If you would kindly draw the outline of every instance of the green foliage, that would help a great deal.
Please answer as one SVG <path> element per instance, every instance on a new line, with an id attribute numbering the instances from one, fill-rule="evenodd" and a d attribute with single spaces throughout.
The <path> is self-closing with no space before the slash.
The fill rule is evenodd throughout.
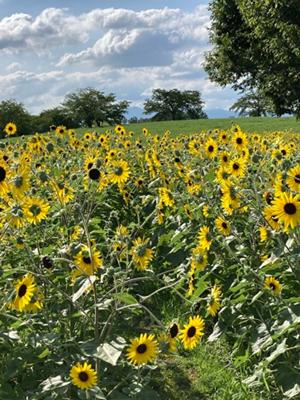
<path id="1" fill-rule="evenodd" d="M 49 131 L 49 127 L 53 125 L 56 126 L 62 125 L 68 128 L 78 128 L 80 124 L 80 121 L 76 119 L 69 114 L 67 112 L 64 108 L 60 106 L 61 107 L 56 107 L 51 109 L 42 111 L 38 116 L 33 117 L 34 119 L 35 128 L 37 132 L 45 132 Z"/>
<path id="2" fill-rule="evenodd" d="M 144 104 L 145 114 L 156 113 L 152 120 L 177 120 L 194 119 L 207 118 L 207 116 L 203 110 L 204 101 L 203 103 L 200 93 L 197 91 L 180 91 L 177 89 L 168 90 L 160 89 L 154 89 L 152 93 L 151 99 L 146 100 Z"/>
<path id="3" fill-rule="evenodd" d="M 212 23 L 210 34 L 213 50 L 208 53 L 205 67 L 211 79 L 221 85 L 232 84 L 234 88 L 243 90 L 257 88 L 265 97 L 270 99 L 274 106 L 274 111 L 278 116 L 288 112 L 300 116 L 300 74 L 299 70 L 300 58 L 300 10 L 298 0 L 285 1 L 281 0 L 213 0 L 210 5 L 212 16 Z"/>
<path id="4" fill-rule="evenodd" d="M 264 117 L 273 112 L 272 103 L 260 93 L 256 91 L 251 91 L 245 94 L 240 98 L 231 106 L 230 110 L 238 112 L 240 116 L 259 117 L 264 116 Z"/>
<path id="5" fill-rule="evenodd" d="M 112 94 L 106 95 L 102 92 L 92 88 L 86 88 L 67 95 L 63 103 L 63 109 L 67 116 L 79 124 L 84 126 L 91 127 L 95 124 L 100 127 L 105 122 L 111 125 L 121 123 L 124 117 L 124 115 L 129 105 L 129 102 L 125 101 L 116 102 L 115 95 Z"/>

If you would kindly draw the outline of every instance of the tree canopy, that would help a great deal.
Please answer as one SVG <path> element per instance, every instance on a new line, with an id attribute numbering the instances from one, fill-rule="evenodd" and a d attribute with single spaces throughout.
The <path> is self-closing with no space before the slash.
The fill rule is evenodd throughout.
<path id="1" fill-rule="evenodd" d="M 244 90 L 256 88 L 273 102 L 275 114 L 280 115 L 287 113 L 293 113 L 300 116 L 300 13 L 299 0 L 213 0 L 210 5 L 212 16 L 212 22 L 210 36 L 213 48 L 206 56 L 205 68 L 209 75 L 210 79 L 224 86 L 230 84 L 236 89 Z"/>
<path id="2" fill-rule="evenodd" d="M 241 97 L 231 106 L 230 110 L 238 112 L 240 116 L 258 117 L 265 116 L 269 114 L 274 114 L 273 105 L 271 101 L 258 91 L 250 91 Z"/>
<path id="3" fill-rule="evenodd" d="M 110 94 L 106 95 L 102 92 L 92 88 L 84 88 L 86 89 L 81 89 L 66 96 L 65 100 L 62 105 L 64 111 L 71 119 L 83 126 L 91 127 L 95 124 L 100 127 L 105 122 L 111 125 L 121 123 L 124 117 L 124 115 L 129 105 L 129 102 L 125 101 L 116 102 L 116 98 L 114 94 Z"/>
<path id="4" fill-rule="evenodd" d="M 171 120 L 194 119 L 207 118 L 206 114 L 203 110 L 204 103 L 201 98 L 201 94 L 197 91 L 180 91 L 177 89 L 168 90 L 160 89 L 154 89 L 151 98 L 146 100 L 144 104 L 144 110 L 145 114 L 156 113 L 152 119 L 157 120 Z"/>

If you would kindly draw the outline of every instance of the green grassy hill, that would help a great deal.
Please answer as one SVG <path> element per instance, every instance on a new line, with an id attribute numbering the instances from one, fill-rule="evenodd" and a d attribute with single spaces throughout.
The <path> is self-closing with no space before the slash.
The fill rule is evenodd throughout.
<path id="1" fill-rule="evenodd" d="M 297 121 L 296 118 L 273 118 L 268 117 L 264 118 L 235 118 L 213 119 L 191 120 L 170 121 L 152 122 L 139 123 L 127 125 L 127 129 L 139 132 L 145 127 L 155 134 L 161 134 L 169 129 L 173 134 L 186 133 L 186 134 L 198 132 L 202 130 L 209 130 L 217 128 L 224 129 L 228 129 L 234 124 L 238 124 L 245 132 L 256 132 L 289 131 L 297 133 L 300 133 L 300 120 Z M 86 128 L 76 130 L 80 133 L 85 132 L 92 129 Z M 108 127 L 95 129 L 98 132 L 104 132 Z"/>

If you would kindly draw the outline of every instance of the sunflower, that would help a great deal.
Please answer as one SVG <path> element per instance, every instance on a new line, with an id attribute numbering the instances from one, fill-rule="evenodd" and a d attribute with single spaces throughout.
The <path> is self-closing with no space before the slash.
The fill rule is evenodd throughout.
<path id="1" fill-rule="evenodd" d="M 266 227 L 262 226 L 260 228 L 259 226 L 260 240 L 262 242 L 263 242 L 267 240 L 268 238 L 268 231 Z"/>
<path id="2" fill-rule="evenodd" d="M 264 210 L 263 214 L 266 220 L 266 221 L 271 227 L 273 229 L 276 231 L 279 231 L 281 227 L 279 221 L 280 220 L 276 217 L 272 208 L 272 206 L 267 206 Z"/>
<path id="3" fill-rule="evenodd" d="M 135 265 L 138 270 L 144 270 L 146 269 L 153 258 L 153 249 L 147 247 L 148 240 L 142 240 L 141 238 L 137 238 L 137 239 L 133 241 L 133 247 L 131 251 L 132 257 L 133 257 L 133 261 Z"/>
<path id="4" fill-rule="evenodd" d="M 24 194 L 29 188 L 29 178 L 27 170 L 22 173 L 19 173 L 14 176 L 11 181 L 11 188 L 12 192 L 15 197 L 22 197 Z"/>
<path id="5" fill-rule="evenodd" d="M 208 226 L 205 226 L 201 227 L 198 234 L 199 246 L 202 250 L 209 250 L 211 246 L 212 242 L 211 238 L 210 237 L 210 229 Z"/>
<path id="6" fill-rule="evenodd" d="M 8 123 L 7 123 L 4 129 L 4 130 L 8 136 L 14 135 L 17 131 L 17 127 L 14 123 L 10 122 Z"/>
<path id="7" fill-rule="evenodd" d="M 9 175 L 10 177 L 10 172 L 8 167 L 5 162 L 0 162 L 0 196 L 2 193 L 2 195 L 8 192 L 9 188 L 8 181 Z"/>
<path id="8" fill-rule="evenodd" d="M 154 334 L 145 334 L 141 334 L 139 338 L 131 339 L 130 344 L 127 350 L 127 357 L 130 362 L 136 365 L 146 364 L 150 362 L 154 361 L 157 356 L 158 352 L 158 342 L 154 338 Z"/>
<path id="9" fill-rule="evenodd" d="M 27 220 L 31 223 L 35 224 L 45 219 L 47 215 L 50 208 L 50 205 L 43 200 L 38 198 L 28 198 L 30 199 L 26 200 L 24 212 Z"/>
<path id="10" fill-rule="evenodd" d="M 90 250 L 88 246 L 84 245 L 79 253 L 75 256 L 74 263 L 77 268 L 78 269 L 73 272 L 72 277 L 73 279 L 77 278 L 77 276 L 81 275 L 85 275 L 89 276 L 94 275 L 95 271 L 102 266 L 102 259 L 100 251 L 93 249 Z"/>
<path id="11" fill-rule="evenodd" d="M 207 254 L 205 250 L 203 250 L 203 248 L 199 246 L 197 246 L 192 250 L 191 267 L 189 274 L 190 275 L 194 274 L 195 271 L 203 271 L 207 265 Z"/>
<path id="12" fill-rule="evenodd" d="M 70 375 L 71 380 L 74 385 L 81 389 L 89 389 L 97 385 L 97 375 L 96 371 L 92 368 L 91 364 L 86 363 L 82 364 L 78 362 L 78 363 L 71 368 Z"/>
<path id="13" fill-rule="evenodd" d="M 204 328 L 205 324 L 203 319 L 197 315 L 198 316 L 190 316 L 188 324 L 184 325 L 184 329 L 181 329 L 179 337 L 181 340 L 185 349 L 191 349 L 195 348 L 201 338 L 204 334 Z"/>
<path id="14" fill-rule="evenodd" d="M 21 200 L 19 201 L 15 201 L 9 202 L 9 206 L 6 210 L 6 219 L 9 225 L 15 228 L 19 229 L 26 225 L 26 221 L 27 223 L 25 212 L 25 208 L 24 204 Z"/>
<path id="15" fill-rule="evenodd" d="M 234 148 L 238 151 L 241 151 L 247 146 L 248 142 L 246 134 L 244 133 L 239 129 L 238 129 L 236 133 L 234 135 L 232 139 L 232 144 Z"/>
<path id="16" fill-rule="evenodd" d="M 288 176 L 286 180 L 286 182 L 290 189 L 296 192 L 300 192 L 300 165 L 299 165 L 290 169 L 287 174 Z"/>
<path id="17" fill-rule="evenodd" d="M 279 281 L 274 278 L 273 276 L 270 276 L 266 278 L 264 282 L 264 288 L 270 290 L 271 290 L 274 295 L 278 296 L 280 295 L 282 290 L 282 286 L 279 282 Z"/>
<path id="18" fill-rule="evenodd" d="M 240 158 L 236 158 L 231 161 L 229 166 L 228 171 L 230 174 L 231 175 L 237 178 L 240 178 L 244 176 L 245 174 L 245 161 Z"/>
<path id="19" fill-rule="evenodd" d="M 221 294 L 221 288 L 216 285 L 214 285 L 214 286 L 211 290 L 209 297 L 207 308 L 208 313 L 213 316 L 215 316 L 220 308 L 221 306 L 220 300 Z"/>
<path id="20" fill-rule="evenodd" d="M 285 230 L 288 231 L 290 227 L 293 229 L 300 223 L 300 195 L 294 195 L 286 193 L 282 193 L 280 197 L 276 198 L 273 202 L 271 208 L 273 213 L 276 218 L 278 218 L 279 222 L 284 224 Z"/>
<path id="21" fill-rule="evenodd" d="M 193 214 L 191 210 L 191 208 L 189 204 L 185 204 L 184 206 L 184 210 L 188 218 L 191 220 L 193 219 Z"/>
<path id="22" fill-rule="evenodd" d="M 61 125 L 59 126 L 57 126 L 55 131 L 57 135 L 58 136 L 62 136 L 66 134 L 67 132 L 67 130 L 65 126 Z"/>
<path id="23" fill-rule="evenodd" d="M 120 161 L 112 161 L 111 164 L 111 171 L 109 175 L 109 179 L 112 183 L 117 184 L 123 186 L 129 177 L 130 174 L 130 170 L 127 162 L 123 160 L 118 160 Z"/>
<path id="24" fill-rule="evenodd" d="M 160 187 L 159 190 L 159 207 L 162 208 L 165 206 L 173 207 L 175 203 L 173 197 L 171 193 L 168 189 L 164 187 Z"/>
<path id="25" fill-rule="evenodd" d="M 213 158 L 217 155 L 218 147 L 218 146 L 215 140 L 211 138 L 209 138 L 207 142 L 205 144 L 205 148 L 206 154 L 209 158 Z"/>
<path id="26" fill-rule="evenodd" d="M 31 302 L 32 297 L 33 297 L 36 290 L 36 286 L 35 283 L 34 278 L 31 274 L 27 274 L 24 276 L 15 283 L 16 296 L 14 302 L 13 300 L 12 307 L 15 309 L 19 311 L 24 311 L 26 306 Z"/>
<path id="27" fill-rule="evenodd" d="M 217 229 L 222 235 L 227 236 L 230 234 L 231 230 L 230 225 L 225 219 L 220 216 L 215 220 L 216 227 Z"/>

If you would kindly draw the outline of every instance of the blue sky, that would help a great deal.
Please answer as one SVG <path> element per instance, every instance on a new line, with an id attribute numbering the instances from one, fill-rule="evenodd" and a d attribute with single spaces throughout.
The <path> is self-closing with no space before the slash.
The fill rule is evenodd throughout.
<path id="1" fill-rule="evenodd" d="M 199 90 L 202 94 L 208 113 L 213 116 L 224 116 L 237 95 L 229 88 L 221 89 L 209 81 L 202 67 L 205 52 L 209 50 L 208 30 L 210 23 L 207 1 L 195 0 L 146 1 L 126 0 L 87 0 L 83 1 L 71 0 L 0 0 L 0 100 L 11 98 L 22 101 L 31 112 L 37 113 L 43 109 L 53 107 L 59 104 L 67 93 L 80 88 L 92 86 L 104 91 L 115 93 L 119 99 L 130 99 L 134 112 L 138 110 L 154 88 Z"/>

